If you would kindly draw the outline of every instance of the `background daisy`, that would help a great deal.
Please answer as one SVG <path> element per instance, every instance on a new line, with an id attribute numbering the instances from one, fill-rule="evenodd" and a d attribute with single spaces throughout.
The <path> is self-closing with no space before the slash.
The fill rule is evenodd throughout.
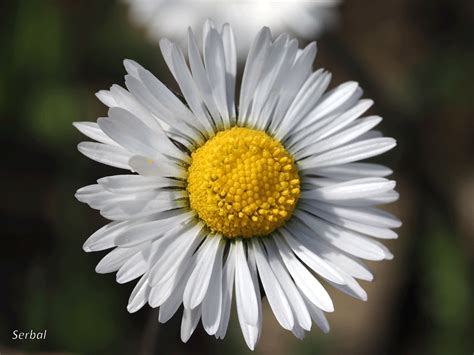
<path id="1" fill-rule="evenodd" d="M 341 0 L 316 0 L 306 1 L 294 0 L 290 1 L 260 0 L 256 1 L 234 0 L 215 1 L 211 0 L 125 0 L 129 7 L 130 16 L 133 22 L 144 27 L 149 37 L 158 42 L 163 36 L 185 44 L 188 27 L 200 28 L 207 18 L 215 19 L 216 25 L 220 27 L 226 22 L 231 23 L 238 39 L 237 46 L 239 58 L 244 60 L 253 39 L 262 26 L 269 26 L 275 34 L 289 31 L 300 37 L 308 39 L 317 36 L 322 32 L 334 26 L 337 18 L 337 6 Z"/>

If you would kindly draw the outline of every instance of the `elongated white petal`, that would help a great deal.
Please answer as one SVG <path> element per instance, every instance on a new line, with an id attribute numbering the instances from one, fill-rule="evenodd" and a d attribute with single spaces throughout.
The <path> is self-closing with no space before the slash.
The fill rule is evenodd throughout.
<path id="1" fill-rule="evenodd" d="M 200 55 L 197 43 L 194 34 L 190 28 L 188 31 L 188 52 L 190 65 L 193 77 L 200 91 L 202 98 L 205 103 L 207 108 L 209 111 L 214 122 L 218 126 L 223 126 L 218 107 L 215 99 L 213 95 L 213 90 Z"/>
<path id="2" fill-rule="evenodd" d="M 221 255 L 218 250 L 222 250 L 222 245 L 220 248 L 220 237 L 216 236 L 214 237 L 208 237 L 198 251 L 196 266 L 189 279 L 184 292 L 183 299 L 183 304 L 185 308 L 193 309 L 200 305 L 206 294 L 210 283 L 213 269 L 216 262 L 217 256 Z"/>
<path id="3" fill-rule="evenodd" d="M 300 244 L 306 247 L 343 271 L 354 277 L 369 281 L 373 281 L 373 276 L 369 269 L 358 259 L 345 253 L 329 244 L 327 241 L 322 238 L 314 238 L 313 231 L 302 224 L 297 219 L 293 219 L 289 224 L 289 226 L 294 233 L 295 238 L 299 241 Z"/>
<path id="4" fill-rule="evenodd" d="M 219 328 L 222 311 L 222 260 L 225 244 L 221 241 L 216 256 L 216 261 L 215 261 L 207 293 L 202 303 L 202 322 L 204 328 L 208 334 L 213 335 L 217 332 Z"/>
<path id="5" fill-rule="evenodd" d="M 222 28 L 222 34 L 221 32 L 222 39 L 225 58 L 226 72 L 226 93 L 227 105 L 229 112 L 232 124 L 235 120 L 236 111 L 235 104 L 235 84 L 237 72 L 237 52 L 235 40 L 233 32 L 231 26 L 228 24 L 224 24 Z"/>
<path id="6" fill-rule="evenodd" d="M 153 287 L 150 293 L 149 301 L 150 305 L 156 304 L 156 306 L 160 305 L 159 316 L 159 322 L 164 323 L 168 321 L 177 311 L 182 303 L 183 296 L 184 290 L 190 275 L 195 265 L 195 258 L 193 258 L 187 266 L 180 269 L 179 275 L 177 274 L 175 279 L 171 280 L 171 285 L 176 285 L 174 288 L 170 287 L 171 292 L 167 292 L 167 297 L 160 298 L 159 296 L 153 300 L 152 295 L 153 290 L 159 290 L 162 286 L 157 287 Z"/>
<path id="7" fill-rule="evenodd" d="M 236 300 L 242 306 L 238 307 L 239 319 L 241 316 L 244 323 L 250 325 L 258 325 L 258 302 L 253 284 L 244 250 L 242 241 L 238 240 L 231 246 L 230 252 L 235 253 L 235 278 Z"/>
<path id="8" fill-rule="evenodd" d="M 274 245 L 269 243 L 265 245 L 267 250 L 269 263 L 273 271 L 286 295 L 294 314 L 296 320 L 295 324 L 299 324 L 304 330 L 310 330 L 311 326 L 311 319 L 306 305 L 284 265 L 279 254 Z"/>
<path id="9" fill-rule="evenodd" d="M 118 146 L 118 144 L 107 136 L 100 128 L 96 122 L 74 122 L 73 125 L 82 133 L 88 137 L 98 142 L 114 146 Z"/>
<path id="10" fill-rule="evenodd" d="M 147 275 L 145 273 L 137 283 L 130 296 L 129 301 L 127 307 L 128 312 L 132 313 L 136 312 L 140 309 L 146 304 L 150 288 L 149 288 Z"/>
<path id="11" fill-rule="evenodd" d="M 183 316 L 181 326 L 181 340 L 185 343 L 187 342 L 196 328 L 200 318 L 201 314 L 201 307 L 197 307 L 193 309 L 184 308 L 183 312 Z"/>
<path id="12" fill-rule="evenodd" d="M 340 85 L 326 94 L 321 101 L 313 110 L 308 116 L 308 117 L 303 120 L 302 125 L 306 127 L 306 122 L 313 122 L 332 112 L 333 112 L 346 102 L 355 93 L 358 88 L 358 83 L 354 82 L 348 82 Z"/>
<path id="13" fill-rule="evenodd" d="M 87 157 L 100 163 L 114 167 L 123 169 L 130 170 L 128 162 L 132 154 L 126 150 L 118 146 L 99 143 L 93 142 L 82 142 L 78 144 L 78 150 Z"/>
<path id="14" fill-rule="evenodd" d="M 370 163 L 349 163 L 347 164 L 332 166 L 323 167 L 312 170 L 308 170 L 306 173 L 308 174 L 313 173 L 316 175 L 343 180 L 348 180 L 360 178 L 365 177 L 384 177 L 392 174 L 394 172 L 392 170 L 384 166 L 376 164 Z"/>
<path id="15" fill-rule="evenodd" d="M 157 189 L 165 187 L 181 187 L 185 185 L 181 180 L 159 177 L 147 177 L 139 175 L 128 175 L 120 175 L 110 176 L 102 178 L 97 181 L 106 190 L 113 193 L 123 194 L 127 194 Z"/>
<path id="16" fill-rule="evenodd" d="M 385 253 L 378 243 L 374 240 L 359 233 L 345 229 L 341 227 L 328 223 L 321 219 L 302 211 L 296 211 L 295 215 L 299 218 L 320 237 L 325 239 L 330 243 L 340 249 L 358 257 L 369 260 L 383 260 L 385 257 Z"/>
<path id="17" fill-rule="evenodd" d="M 304 298 L 313 322 L 317 324 L 324 333 L 328 333 L 330 329 L 329 324 L 323 312 L 317 306 L 313 304 L 310 299 L 305 296 L 305 294 L 302 294 L 303 298 Z"/>
<path id="18" fill-rule="evenodd" d="M 108 273 L 117 271 L 128 259 L 134 255 L 148 246 L 147 242 L 128 248 L 122 248 L 120 247 L 116 248 L 107 254 L 97 265 L 95 271 L 98 273 Z"/>
<path id="19" fill-rule="evenodd" d="M 204 57 L 207 74 L 208 79 L 212 89 L 212 93 L 223 121 L 224 128 L 230 127 L 229 111 L 227 107 L 226 82 L 226 64 L 225 60 L 224 49 L 221 38 L 216 29 L 211 29 L 204 41 L 205 48 Z"/>
<path id="20" fill-rule="evenodd" d="M 328 138 L 306 146 L 305 148 L 299 151 L 294 154 L 296 159 L 301 159 L 306 157 L 315 155 L 341 146 L 351 141 L 365 133 L 377 125 L 382 120 L 379 116 L 374 116 L 358 120 L 355 125 L 339 133 Z"/>
<path id="21" fill-rule="evenodd" d="M 227 258 L 223 271 L 222 288 L 222 309 L 219 327 L 218 331 L 216 333 L 216 337 L 222 339 L 224 338 L 226 334 L 229 321 L 232 301 L 233 287 L 234 283 L 235 269 L 235 253 L 229 252 Z"/>
<path id="22" fill-rule="evenodd" d="M 368 198 L 379 195 L 394 189 L 396 182 L 382 178 L 363 178 L 335 184 L 317 189 L 302 191 L 301 198 L 325 201 L 353 200 L 360 198 Z"/>
<path id="23" fill-rule="evenodd" d="M 252 240 L 252 247 L 256 257 L 256 260 L 259 273 L 267 298 L 277 320 L 283 328 L 290 330 L 294 327 L 294 320 L 290 305 L 278 281 L 270 267 L 267 261 L 267 257 L 264 253 L 264 251 L 258 241 Z"/>
<path id="24" fill-rule="evenodd" d="M 168 280 L 182 264 L 187 259 L 189 259 L 196 250 L 203 237 L 202 231 L 204 223 L 200 222 L 195 224 L 192 228 L 182 231 L 178 237 L 174 238 L 175 240 L 163 251 L 163 255 L 159 258 L 151 269 L 150 274 L 150 284 L 153 286 L 158 285 Z"/>
<path id="25" fill-rule="evenodd" d="M 305 170 L 314 168 L 344 164 L 349 163 L 379 155 L 391 149 L 396 146 L 396 141 L 392 138 L 374 138 L 346 145 L 316 156 L 309 158 L 299 162 L 298 165 L 301 170 Z"/>
<path id="26" fill-rule="evenodd" d="M 150 250 L 146 249 L 131 257 L 123 264 L 117 272 L 116 279 L 118 283 L 125 283 L 135 279 L 144 274 L 147 270 L 148 265 L 147 260 L 147 253 L 148 255 Z"/>
<path id="27" fill-rule="evenodd" d="M 186 176 L 186 171 L 182 167 L 172 163 L 170 163 L 165 159 L 152 159 L 138 155 L 132 155 L 128 161 L 128 165 L 135 171 L 141 175 L 150 177 L 154 176 L 161 177 L 166 177 L 182 179 Z"/>
<path id="28" fill-rule="evenodd" d="M 309 112 L 316 106 L 324 92 L 327 88 L 331 79 L 331 74 L 324 72 L 321 68 L 319 70 L 311 74 L 299 91 L 290 107 L 286 113 L 280 125 L 275 131 L 276 138 L 283 140 L 288 135 L 293 134 L 296 129 L 294 128 L 290 130 L 289 127 L 298 127 L 301 120 L 308 115 Z"/>
<path id="29" fill-rule="evenodd" d="M 174 44 L 167 40 L 164 39 L 160 41 L 160 47 L 164 58 L 169 68 L 179 85 L 184 97 L 186 98 L 186 101 L 200 123 L 205 129 L 205 133 L 209 136 L 213 136 L 214 129 L 211 124 L 208 115 L 205 110 L 204 106 L 197 87 L 186 63 L 182 51 Z"/>
<path id="30" fill-rule="evenodd" d="M 100 90 L 95 94 L 98 99 L 107 106 L 110 107 L 118 106 L 113 96 L 110 91 L 106 90 Z"/>
<path id="31" fill-rule="evenodd" d="M 259 287 L 255 254 L 252 248 L 247 248 L 248 256 L 248 265 L 250 273 L 252 283 L 252 287 L 255 291 L 257 299 L 257 325 L 251 325 L 246 323 L 241 311 L 246 305 L 242 303 L 246 300 L 236 297 L 236 302 L 238 318 L 241 330 L 245 341 L 248 347 L 252 350 L 254 349 L 255 345 L 258 341 L 260 336 L 262 324 L 262 312 L 261 297 Z"/>
<path id="32" fill-rule="evenodd" d="M 333 210 L 331 205 L 323 210 L 324 206 L 320 207 L 311 201 L 307 203 L 303 201 L 299 204 L 300 208 L 337 225 L 377 238 L 386 239 L 395 239 L 399 236 L 395 232 L 388 228 L 384 225 L 380 226 L 379 225 L 385 222 L 398 226 L 400 225 L 397 219 L 389 219 L 382 212 L 377 210 L 368 212 L 362 211 L 358 213 L 350 210 Z M 354 216 L 360 216 L 361 223 L 354 221 Z M 364 222 L 364 218 L 368 219 L 368 221 Z M 346 218 L 347 215 L 353 218 Z M 346 208 L 344 207 L 336 207 L 337 208 Z M 397 227 L 389 227 L 393 229 Z"/>
<path id="33" fill-rule="evenodd" d="M 194 212 L 179 212 L 174 216 L 156 220 L 136 225 L 117 237 L 115 241 L 118 245 L 124 247 L 131 246 L 158 238 L 168 232 L 172 227 L 186 222 L 194 217 Z"/>
<path id="34" fill-rule="evenodd" d="M 286 267 L 300 290 L 310 299 L 313 304 L 325 311 L 332 312 L 334 308 L 332 301 L 329 295 L 322 285 L 313 276 L 296 258 L 284 240 L 281 238 L 276 237 L 272 242 L 276 242 L 277 247 Z"/>
<path id="35" fill-rule="evenodd" d="M 290 247 L 295 254 L 307 265 L 315 272 L 329 281 L 338 284 L 343 284 L 344 280 L 341 276 L 339 272 L 336 270 L 319 256 L 311 251 L 310 249 L 306 248 L 297 241 L 288 230 L 289 229 L 281 228 L 280 232 L 284 237 Z"/>
<path id="36" fill-rule="evenodd" d="M 265 63 L 270 47 L 271 36 L 269 28 L 264 27 L 257 35 L 249 51 L 242 79 L 242 84 L 240 94 L 240 115 L 239 119 L 242 119 L 244 124 L 247 117 L 251 102 L 251 98 L 253 94 L 259 79 L 261 70 Z"/>
<path id="37" fill-rule="evenodd" d="M 319 141 L 328 137 L 342 130 L 361 115 L 365 112 L 373 105 L 373 101 L 368 99 L 362 99 L 355 105 L 340 115 L 327 122 L 324 126 L 313 132 L 312 128 L 306 132 L 311 132 L 312 142 Z M 303 132 L 295 137 L 296 142 L 301 141 L 301 138 L 309 135 Z M 295 144 L 295 150 L 298 145 L 298 143 Z"/>

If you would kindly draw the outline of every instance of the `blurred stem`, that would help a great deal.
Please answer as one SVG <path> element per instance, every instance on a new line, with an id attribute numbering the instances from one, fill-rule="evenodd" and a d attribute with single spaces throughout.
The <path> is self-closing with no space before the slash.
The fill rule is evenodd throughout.
<path id="1" fill-rule="evenodd" d="M 148 319 L 144 331 L 141 343 L 141 349 L 140 354 L 145 355 L 157 354 L 157 340 L 159 333 L 158 311 L 155 309 L 151 309 L 149 312 Z"/>

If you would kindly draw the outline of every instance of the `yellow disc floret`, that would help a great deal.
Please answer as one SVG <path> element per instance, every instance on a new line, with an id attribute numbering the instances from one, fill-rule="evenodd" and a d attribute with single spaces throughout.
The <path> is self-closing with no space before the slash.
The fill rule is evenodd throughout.
<path id="1" fill-rule="evenodd" d="M 228 130 L 220 132 L 195 151 L 192 155 L 192 161 L 188 171 L 187 188 L 191 207 L 212 231 L 220 233 L 228 238 L 261 236 L 266 235 L 282 225 L 292 214 L 300 194 L 300 181 L 293 159 L 281 144 L 264 132 L 246 128 L 234 127 Z"/>

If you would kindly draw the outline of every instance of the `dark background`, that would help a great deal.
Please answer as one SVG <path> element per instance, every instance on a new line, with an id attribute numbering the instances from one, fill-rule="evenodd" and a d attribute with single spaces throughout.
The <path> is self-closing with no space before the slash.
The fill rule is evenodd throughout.
<path id="1" fill-rule="evenodd" d="M 250 353 L 244 343 L 234 313 L 229 333 L 223 342 L 207 336 L 200 326 L 187 345 L 179 340 L 180 314 L 165 325 L 158 325 L 156 311 L 146 307 L 134 315 L 127 314 L 126 306 L 133 284 L 116 285 L 114 275 L 97 275 L 93 268 L 104 253 L 85 254 L 82 250 L 84 239 L 106 222 L 98 213 L 77 202 L 72 196 L 77 188 L 94 182 L 97 178 L 115 173 L 113 169 L 88 160 L 77 152 L 76 147 L 81 138 L 71 125 L 73 121 L 93 120 L 106 114 L 106 108 L 94 97 L 94 93 L 115 83 L 123 84 L 122 58 L 134 58 L 173 88 L 174 83 L 165 69 L 157 45 L 147 40 L 143 30 L 130 23 L 126 5 L 109 1 L 31 1 L 0 1 L 0 85 L 1 157 L 0 353 L 8 354 L 28 352 L 102 354 L 147 354 Z M 263 333 L 255 354 L 472 354 L 474 350 L 473 272 L 474 240 L 474 115 L 474 2 L 467 0 L 347 0 L 340 8 L 340 27 L 320 38 L 316 66 L 323 66 L 334 73 L 333 86 L 349 79 L 359 81 L 368 96 L 376 100 L 373 112 L 385 118 L 381 126 L 385 134 L 397 138 L 398 148 L 384 156 L 384 162 L 394 168 L 401 199 L 388 208 L 404 221 L 398 240 L 387 243 L 395 255 L 394 261 L 371 264 L 376 276 L 374 283 L 362 283 L 370 295 L 367 302 L 356 301 L 331 289 L 337 311 L 328 315 L 332 330 L 325 336 L 315 327 L 303 342 L 279 327 L 265 302 Z M 12 341 L 13 329 L 49 330 L 45 341 Z"/>

